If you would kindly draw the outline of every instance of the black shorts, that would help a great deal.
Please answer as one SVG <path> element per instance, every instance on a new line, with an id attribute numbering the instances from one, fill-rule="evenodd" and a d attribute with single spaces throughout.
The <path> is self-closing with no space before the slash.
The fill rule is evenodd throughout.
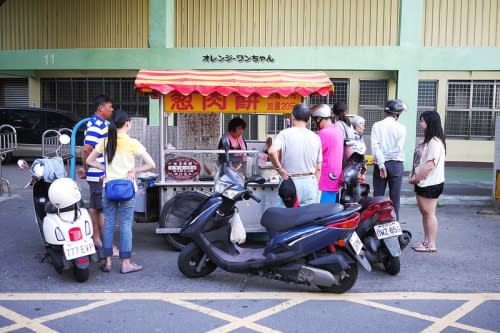
<path id="1" fill-rule="evenodd" d="M 98 182 L 86 182 L 89 184 L 90 190 L 90 199 L 89 208 L 92 208 L 98 210 L 103 210 L 102 201 L 103 182 L 102 180 Z"/>
<path id="2" fill-rule="evenodd" d="M 440 184 L 428 186 L 426 187 L 420 187 L 416 185 L 414 190 L 416 194 L 422 197 L 432 199 L 437 199 L 442 194 L 444 187 L 444 183 L 440 183 Z"/>

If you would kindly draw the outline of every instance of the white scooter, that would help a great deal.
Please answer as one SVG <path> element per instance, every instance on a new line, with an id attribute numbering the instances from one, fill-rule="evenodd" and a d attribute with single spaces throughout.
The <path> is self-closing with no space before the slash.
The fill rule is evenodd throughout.
<path id="1" fill-rule="evenodd" d="M 63 159 L 57 153 L 55 157 L 35 160 L 31 168 L 25 160 L 19 160 L 18 165 L 21 169 L 30 171 L 33 180 L 25 186 L 31 186 L 33 191 L 33 200 L 36 220 L 40 233 L 42 241 L 47 251 L 45 256 L 58 273 L 62 274 L 64 270 L 73 269 L 75 281 L 82 282 L 88 281 L 89 275 L 89 269 L 90 261 L 97 261 L 96 252 L 92 239 L 93 229 L 90 217 L 81 200 L 81 193 L 75 181 L 66 177 Z M 70 140 L 69 136 L 62 134 L 59 139 L 61 145 L 68 144 Z"/>

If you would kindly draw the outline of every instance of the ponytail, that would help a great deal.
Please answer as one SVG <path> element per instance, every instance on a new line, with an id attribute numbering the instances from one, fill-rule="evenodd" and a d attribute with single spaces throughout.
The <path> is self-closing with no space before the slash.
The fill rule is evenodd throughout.
<path id="1" fill-rule="evenodd" d="M 107 163 L 111 163 L 115 155 L 117 147 L 117 130 L 123 127 L 129 119 L 128 113 L 120 109 L 113 112 L 113 116 L 111 121 L 108 127 L 108 135 L 105 146 L 105 156 L 107 160 L 106 164 Z"/>
<path id="2" fill-rule="evenodd" d="M 116 151 L 117 141 L 117 129 L 116 124 L 112 120 L 108 126 L 108 135 L 106 141 L 105 147 L 105 151 L 107 163 L 111 163 L 114 157 Z"/>

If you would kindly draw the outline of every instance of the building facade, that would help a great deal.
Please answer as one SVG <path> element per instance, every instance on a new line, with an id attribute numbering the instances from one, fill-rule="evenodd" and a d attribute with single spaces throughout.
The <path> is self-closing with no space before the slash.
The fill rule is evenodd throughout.
<path id="1" fill-rule="evenodd" d="M 417 127 L 419 114 L 426 110 L 436 110 L 441 114 L 447 136 L 447 162 L 493 163 L 496 119 L 500 109 L 500 0 L 79 0 L 4 0 L 0 6 L 0 105 L 11 104 L 50 107 L 72 111 L 79 117 L 90 115 L 93 95 L 106 92 L 115 100 L 115 104 L 136 116 L 148 116 L 150 123 L 155 124 L 159 118 L 157 101 L 135 94 L 132 83 L 139 68 L 174 69 L 321 70 L 329 75 L 335 87 L 335 94 L 326 97 L 312 96 L 308 102 L 333 104 L 338 101 L 346 102 L 351 114 L 359 114 L 367 119 L 367 135 L 373 123 L 383 117 L 383 105 L 388 98 L 402 98 L 410 107 L 399 119 L 407 128 L 405 169 L 410 169 L 413 149 L 421 133 Z M 280 130 L 282 122 L 279 116 L 267 117 L 249 115 L 247 120 L 249 124 L 248 138 L 263 140 Z"/>

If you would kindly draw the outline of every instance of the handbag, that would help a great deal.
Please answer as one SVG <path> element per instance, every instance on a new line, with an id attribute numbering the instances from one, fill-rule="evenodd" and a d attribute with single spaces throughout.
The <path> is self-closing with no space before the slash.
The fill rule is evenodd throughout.
<path id="1" fill-rule="evenodd" d="M 107 199 L 111 201 L 115 201 L 119 202 L 122 201 L 127 201 L 135 197 L 135 188 L 133 182 L 129 180 L 123 179 L 116 179 L 114 180 L 110 180 L 105 183 L 105 194 Z"/>
<path id="2" fill-rule="evenodd" d="M 135 184 L 131 180 L 125 179 L 115 179 L 106 182 L 104 189 L 107 200 L 119 202 L 123 201 L 127 201 L 135 197 Z M 106 154 L 104 152 L 105 167 L 107 164 Z M 105 175 L 106 173 L 106 168 L 105 169 Z"/>

